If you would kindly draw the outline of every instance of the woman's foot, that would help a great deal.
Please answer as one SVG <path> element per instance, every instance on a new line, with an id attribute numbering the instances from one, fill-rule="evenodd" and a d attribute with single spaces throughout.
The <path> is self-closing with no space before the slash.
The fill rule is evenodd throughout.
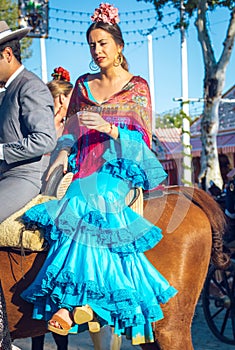
<path id="1" fill-rule="evenodd" d="M 48 322 L 48 330 L 58 334 L 61 335 L 67 335 L 69 331 L 73 325 L 73 322 L 70 316 L 70 314 L 68 310 L 63 308 L 57 311 Z"/>
<path id="2" fill-rule="evenodd" d="M 88 306 L 90 305 L 87 305 L 83 306 L 74 308 L 73 313 L 73 318 L 75 323 L 78 324 L 83 324 L 93 320 L 93 310 Z"/>

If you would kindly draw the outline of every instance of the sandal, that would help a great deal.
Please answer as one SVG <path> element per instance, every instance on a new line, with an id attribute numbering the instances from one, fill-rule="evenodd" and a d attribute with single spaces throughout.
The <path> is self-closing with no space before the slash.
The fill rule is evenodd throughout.
<path id="1" fill-rule="evenodd" d="M 74 308 L 73 313 L 73 319 L 76 324 L 83 324 L 93 320 L 93 310 L 88 306 L 90 305 L 84 305 L 86 306 L 76 307 Z"/>
<path id="2" fill-rule="evenodd" d="M 94 322 L 94 321 L 92 322 L 88 322 L 88 328 L 91 333 L 96 333 L 100 331 L 100 324 L 98 322 Z"/>
<path id="3" fill-rule="evenodd" d="M 66 322 L 63 318 L 58 315 L 55 314 L 52 318 L 52 319 L 48 321 L 48 330 L 54 333 L 65 336 L 68 335 L 70 329 L 72 328 L 73 324 L 71 325 Z M 56 322 L 59 324 L 60 328 L 54 326 L 50 323 L 51 321 Z"/>

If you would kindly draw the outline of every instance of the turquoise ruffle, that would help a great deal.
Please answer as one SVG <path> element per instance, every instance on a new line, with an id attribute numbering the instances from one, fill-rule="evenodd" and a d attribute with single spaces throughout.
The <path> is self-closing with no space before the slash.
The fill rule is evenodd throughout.
<path id="1" fill-rule="evenodd" d="M 141 335 L 141 342 L 150 342 L 154 340 L 150 324 L 163 318 L 161 304 L 166 302 L 177 293 L 177 292 L 147 259 L 143 253 L 156 245 L 162 237 L 161 230 L 128 207 L 125 202 L 126 195 L 132 187 L 141 187 L 145 189 L 155 188 L 167 175 L 153 153 L 148 149 L 139 133 L 119 127 L 119 140 L 108 140 L 110 147 L 103 155 L 104 164 L 98 171 L 87 177 L 74 180 L 61 200 L 52 200 L 29 209 L 22 218 L 29 228 L 36 225 L 43 229 L 50 246 L 47 258 L 34 281 L 22 294 L 23 299 L 34 304 L 33 311 L 33 318 L 49 320 L 58 309 L 64 307 L 71 311 L 76 306 L 89 304 L 97 315 L 102 325 L 107 324 L 114 327 L 114 333 L 119 335 L 124 334 L 131 338 L 136 339 Z M 77 327 L 79 332 L 85 330 L 87 325 Z M 72 139 L 67 138 L 67 146 L 71 145 Z"/>
<path id="2" fill-rule="evenodd" d="M 146 190 L 152 189 L 158 186 L 162 181 L 166 179 L 167 174 L 153 152 L 149 149 L 143 140 L 141 134 L 136 131 L 130 131 L 125 127 L 119 127 L 119 136 L 118 140 L 110 139 L 110 146 L 106 151 L 103 156 L 106 161 L 101 171 L 108 172 L 123 179 L 127 179 L 132 182 L 132 186 L 139 186 Z"/>

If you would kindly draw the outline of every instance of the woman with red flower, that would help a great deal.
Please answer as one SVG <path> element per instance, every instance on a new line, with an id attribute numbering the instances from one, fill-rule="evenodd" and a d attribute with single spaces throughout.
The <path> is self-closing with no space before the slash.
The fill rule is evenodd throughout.
<path id="1" fill-rule="evenodd" d="M 64 80 L 70 78 L 69 72 L 63 68 L 59 67 L 54 69 L 54 73 L 52 74 L 53 78 L 47 85 L 52 95 L 54 103 L 54 123 L 57 135 L 57 139 L 62 135 L 66 118 L 68 107 L 72 93 L 73 89 L 73 84 L 68 80 Z M 45 162 L 47 162 L 48 166 L 43 176 L 42 181 L 42 185 L 41 192 L 44 192 L 46 184 L 45 178 L 46 179 L 49 166 L 52 164 L 58 155 L 57 147 L 50 155 L 50 157 L 45 157 Z M 61 74 L 55 74 L 55 72 L 59 72 Z"/>
<path id="2" fill-rule="evenodd" d="M 52 74 L 53 78 L 47 85 L 53 97 L 54 103 L 54 121 L 57 133 L 57 137 L 61 136 L 63 131 L 65 119 L 73 89 L 73 85 L 70 82 L 70 75 L 68 71 L 61 67 L 59 67 L 54 69 L 54 73 Z"/>
<path id="3" fill-rule="evenodd" d="M 54 80 L 58 80 L 70 82 L 70 76 L 69 72 L 62 67 L 57 67 L 59 68 L 55 68 L 53 73 L 50 75 L 52 76 Z"/>
<path id="4" fill-rule="evenodd" d="M 69 162 L 74 172 L 73 180 L 63 198 L 35 206 L 25 213 L 23 220 L 30 225 L 38 225 L 43 228 L 50 245 L 50 249 L 46 260 L 34 282 L 23 293 L 21 297 L 34 304 L 33 318 L 48 320 L 48 330 L 64 335 L 74 331 L 99 330 L 97 324 L 113 326 L 115 335 L 126 335 L 134 345 L 155 342 L 151 324 L 164 317 L 160 303 L 167 303 L 177 292 L 159 272 L 152 266 L 143 253 L 159 243 L 162 237 L 161 230 L 126 205 L 125 198 L 133 186 L 148 190 L 156 187 L 165 179 L 166 173 L 150 149 L 152 116 L 149 88 L 147 82 L 142 78 L 131 74 L 123 54 L 124 42 L 118 22 L 118 10 L 105 2 L 97 9 L 92 17 L 93 22 L 86 33 L 92 59 L 91 68 L 95 67 L 99 69 L 98 73 L 81 75 L 76 82 L 69 106 L 69 117 L 60 141 L 61 152 L 49 171 L 62 164 L 66 173 Z"/>

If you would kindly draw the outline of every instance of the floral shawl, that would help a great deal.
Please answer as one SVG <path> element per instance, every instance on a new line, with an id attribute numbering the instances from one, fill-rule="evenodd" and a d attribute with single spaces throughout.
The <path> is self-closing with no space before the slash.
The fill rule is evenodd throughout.
<path id="1" fill-rule="evenodd" d="M 101 104 L 95 102 L 89 99 L 87 91 L 84 82 L 88 74 L 86 74 L 78 78 L 75 85 L 68 110 L 68 117 L 62 138 L 64 146 L 74 147 L 76 153 L 76 160 L 74 156 L 72 162 L 76 163 L 76 167 L 77 171 L 74 177 L 84 177 L 89 175 L 100 168 L 104 163 L 102 156 L 108 146 L 110 138 L 107 134 L 99 132 L 95 130 L 90 130 L 83 126 L 79 126 L 79 122 L 75 112 L 82 110 L 86 110 L 95 111 L 101 114 L 103 118 L 119 127 L 126 127 L 130 130 L 135 130 L 139 131 L 148 147 L 151 147 L 152 113 L 149 87 L 146 81 L 142 78 L 138 76 L 133 76 L 127 84 L 117 93 L 112 96 L 106 101 Z M 76 140 L 76 147 L 73 146 Z"/>

